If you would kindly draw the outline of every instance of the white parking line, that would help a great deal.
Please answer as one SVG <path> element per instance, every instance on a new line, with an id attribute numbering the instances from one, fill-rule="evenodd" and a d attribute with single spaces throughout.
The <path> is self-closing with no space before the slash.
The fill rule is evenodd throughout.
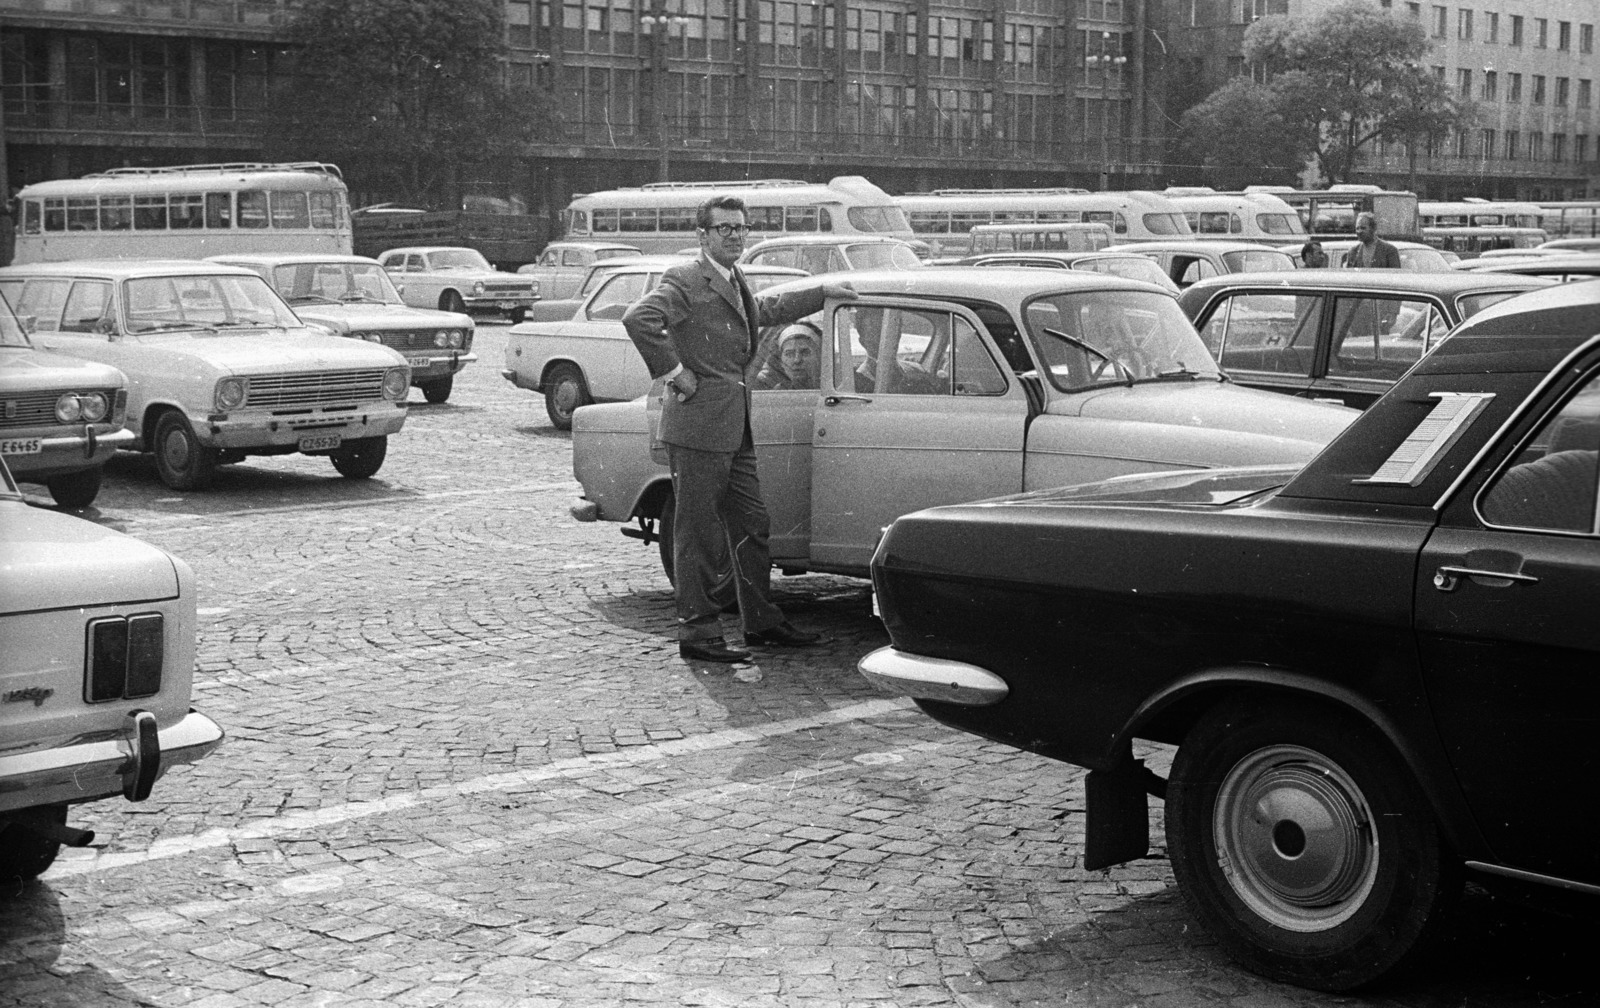
<path id="1" fill-rule="evenodd" d="M 57 878 L 111 870 L 225 846 L 242 839 L 258 839 L 325 827 L 353 820 L 407 810 L 466 795 L 520 789 L 538 782 L 615 767 L 636 766 L 687 755 L 693 755 L 802 731 L 896 713 L 913 707 L 909 699 L 889 698 L 859 703 L 804 717 L 793 718 L 763 726 L 734 728 L 622 751 L 568 759 L 524 771 L 494 774 L 372 801 L 348 803 L 317 810 L 290 813 L 241 826 L 158 840 L 146 850 L 114 853 L 67 849 L 46 877 Z"/>

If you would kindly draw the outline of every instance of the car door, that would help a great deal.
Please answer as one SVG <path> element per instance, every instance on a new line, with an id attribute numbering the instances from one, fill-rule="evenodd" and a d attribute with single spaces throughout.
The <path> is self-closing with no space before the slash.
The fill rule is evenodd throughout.
<path id="1" fill-rule="evenodd" d="M 810 558 L 818 565 L 861 569 L 867 567 L 881 529 L 899 515 L 934 505 L 969 501 L 1021 490 L 1028 405 L 1025 391 L 1004 367 L 992 337 L 972 311 L 958 305 L 915 300 L 864 297 L 829 309 L 827 330 L 830 348 L 824 369 L 822 396 L 813 418 Z"/>
<path id="2" fill-rule="evenodd" d="M 1591 830 L 1600 766 L 1595 740 L 1600 726 L 1600 632 L 1594 604 L 1600 597 L 1600 538 L 1596 504 L 1600 481 L 1600 359 L 1592 359 L 1544 423 L 1502 464 L 1480 493 L 1463 493 L 1446 508 L 1420 559 L 1415 588 L 1415 620 L 1429 701 L 1469 806 L 1501 865 L 1593 885 L 1600 884 L 1600 849 Z"/>
<path id="3" fill-rule="evenodd" d="M 1324 297 L 1317 293 L 1287 293 L 1243 290 L 1222 295 L 1199 321 L 1198 332 L 1224 371 L 1238 383 L 1255 388 L 1304 397 L 1312 396 L 1312 377 L 1318 365 L 1319 334 L 1324 325 Z"/>
<path id="4" fill-rule="evenodd" d="M 1311 397 L 1364 409 L 1390 388 L 1450 326 L 1444 306 L 1426 295 L 1377 295 L 1365 293 L 1336 293 L 1330 315 L 1325 363 L 1312 385 Z"/>

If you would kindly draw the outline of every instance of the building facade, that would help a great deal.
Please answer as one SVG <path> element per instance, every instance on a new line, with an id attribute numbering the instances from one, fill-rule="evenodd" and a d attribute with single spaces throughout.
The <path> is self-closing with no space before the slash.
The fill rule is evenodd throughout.
<path id="1" fill-rule="evenodd" d="M 1370 148 L 1359 167 L 1359 180 L 1398 189 L 1411 188 L 1427 198 L 1454 199 L 1466 196 L 1530 200 L 1600 199 L 1600 115 L 1595 106 L 1600 67 L 1595 38 L 1600 12 L 1597 0 L 1477 0 L 1470 6 L 1413 0 L 1372 0 L 1375 6 L 1421 23 L 1433 47 L 1428 68 L 1477 105 L 1478 118 L 1472 127 L 1414 151 L 1396 142 Z M 1184 92 L 1181 107 L 1190 106 L 1233 76 L 1252 73 L 1241 55 L 1244 31 L 1256 18 L 1284 12 L 1295 18 L 1315 18 L 1339 0 L 1175 0 L 1178 7 L 1170 12 L 1169 31 L 1174 56 L 1173 85 Z"/>

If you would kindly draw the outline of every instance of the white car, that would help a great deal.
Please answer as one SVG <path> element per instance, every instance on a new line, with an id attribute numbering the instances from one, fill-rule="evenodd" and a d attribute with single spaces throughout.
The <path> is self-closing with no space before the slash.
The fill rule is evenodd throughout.
<path id="1" fill-rule="evenodd" d="M 0 268 L 0 293 L 34 327 L 33 342 L 45 349 L 110 365 L 128 378 L 127 426 L 139 438 L 132 448 L 153 452 L 162 482 L 177 490 L 202 490 L 212 482 L 216 467 L 255 455 L 302 453 L 329 456 L 337 472 L 349 478 L 371 478 L 384 463 L 388 439 L 403 426 L 411 376 L 404 357 L 388 347 L 328 335 L 303 323 L 258 273 L 205 261 L 109 260 L 38 263 Z"/>
<path id="2" fill-rule="evenodd" d="M 491 313 L 504 316 L 513 322 L 520 322 L 527 311 L 541 296 L 537 279 L 495 270 L 479 251 L 464 247 L 418 246 L 389 249 L 378 256 L 378 261 L 391 275 L 406 304 L 420 308 L 430 308 L 459 313 Z"/>
<path id="3" fill-rule="evenodd" d="M 196 648 L 196 594 L 193 573 L 184 562 L 134 538 L 82 519 L 26 504 L 4 464 L 0 462 L 0 651 L 5 655 L 0 682 L 0 885 L 37 876 L 52 864 L 62 845 L 85 846 L 94 833 L 66 825 L 69 805 L 105 799 L 145 800 L 158 778 L 174 766 L 198 760 L 221 744 L 224 733 L 212 720 L 190 707 Z"/>
<path id="4" fill-rule="evenodd" d="M 574 298 L 597 263 L 612 263 L 638 257 L 643 254 L 639 247 L 625 244 L 587 241 L 557 241 L 549 244 L 541 253 L 537 262 L 520 266 L 516 273 L 532 277 L 538 282 L 541 299 L 545 301 Z"/>
<path id="5" fill-rule="evenodd" d="M 639 261 L 611 267 L 569 319 L 522 323 L 510 329 L 503 377 L 518 387 L 543 393 L 550 422 L 560 430 L 570 429 L 574 409 L 591 403 L 625 401 L 644 395 L 652 385 L 647 367 L 620 323 L 626 309 L 655 286 L 666 269 L 686 258 L 639 257 Z M 751 265 L 739 267 L 753 290 L 760 291 L 773 284 L 806 276 L 803 270 L 770 266 Z"/>
<path id="6" fill-rule="evenodd" d="M 251 269 L 261 275 L 282 295 L 302 320 L 322 327 L 333 335 L 365 340 L 391 347 L 403 355 L 411 371 L 411 384 L 420 389 L 428 403 L 445 403 L 451 394 L 455 374 L 478 359 L 472 350 L 476 324 L 468 314 L 407 306 L 387 274 L 375 259 L 350 255 L 283 255 L 235 254 L 209 257 L 214 261 Z"/>

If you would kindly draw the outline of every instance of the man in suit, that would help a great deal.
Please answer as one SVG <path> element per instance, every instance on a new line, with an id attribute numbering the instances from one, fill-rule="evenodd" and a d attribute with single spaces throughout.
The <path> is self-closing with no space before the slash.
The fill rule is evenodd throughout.
<path id="1" fill-rule="evenodd" d="M 737 601 L 747 644 L 803 647 L 817 642 L 821 635 L 796 629 L 770 599 L 769 517 L 761 496 L 750 424 L 750 387 L 772 348 L 758 344 L 759 331 L 822 310 L 825 298 L 855 298 L 847 283 L 823 283 L 781 295 L 754 296 L 735 266 L 749 230 L 744 202 L 736 197 L 713 197 L 696 210 L 701 257 L 666 270 L 658 286 L 626 312 L 622 323 L 654 378 L 667 379 L 658 438 L 667 447 L 675 495 L 673 565 L 682 657 L 723 663 L 748 660 L 750 652 L 726 642 L 720 629 L 720 612 Z M 732 559 L 732 582 L 723 567 Z"/>
<path id="2" fill-rule="evenodd" d="M 1396 246 L 1377 237 L 1377 224 L 1375 215 L 1370 212 L 1363 212 L 1357 215 L 1356 226 L 1357 244 L 1344 254 L 1342 264 L 1343 268 L 1383 268 L 1400 269 L 1402 264 Z"/>

